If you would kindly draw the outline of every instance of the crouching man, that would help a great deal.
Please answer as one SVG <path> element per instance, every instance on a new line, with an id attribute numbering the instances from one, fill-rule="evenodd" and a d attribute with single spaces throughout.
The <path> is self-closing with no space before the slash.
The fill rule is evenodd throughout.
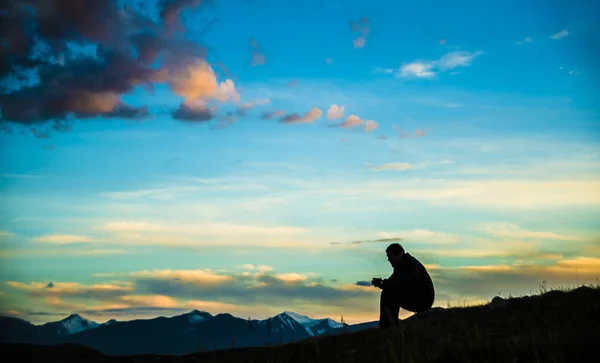
<path id="1" fill-rule="evenodd" d="M 392 326 L 397 326 L 399 322 L 398 317 L 401 308 L 416 313 L 422 312 L 431 308 L 435 298 L 434 286 L 431 277 L 422 263 L 408 253 L 406 253 L 401 245 L 397 243 L 393 243 L 387 247 L 386 251 L 388 260 L 393 268 L 393 273 L 388 279 L 375 278 L 371 281 L 372 285 L 382 289 L 380 301 L 380 314 L 379 325 L 380 329 L 386 329 Z"/>

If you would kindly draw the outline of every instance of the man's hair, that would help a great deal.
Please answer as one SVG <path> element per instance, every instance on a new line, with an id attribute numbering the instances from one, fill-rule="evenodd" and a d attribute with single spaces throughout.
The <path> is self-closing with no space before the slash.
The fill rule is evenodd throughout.
<path id="1" fill-rule="evenodd" d="M 398 243 L 391 243 L 386 249 L 386 253 L 391 253 L 397 255 L 406 253 L 403 247 Z"/>

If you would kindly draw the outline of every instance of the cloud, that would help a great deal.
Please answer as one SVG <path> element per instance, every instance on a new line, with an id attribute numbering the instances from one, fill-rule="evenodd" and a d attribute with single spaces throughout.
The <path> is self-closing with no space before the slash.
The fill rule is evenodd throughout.
<path id="1" fill-rule="evenodd" d="M 418 138 L 426 136 L 428 134 L 429 130 L 428 130 L 417 128 L 414 134 L 416 138 Z"/>
<path id="2" fill-rule="evenodd" d="M 393 74 L 396 70 L 392 68 L 388 68 L 376 67 L 373 71 L 374 74 Z"/>
<path id="3" fill-rule="evenodd" d="M 34 238 L 35 242 L 43 243 L 56 244 L 68 244 L 86 242 L 93 242 L 92 238 L 88 236 L 68 235 L 62 235 L 51 235 L 41 236 Z"/>
<path id="4" fill-rule="evenodd" d="M 402 77 L 411 77 L 430 78 L 435 76 L 435 72 L 433 71 L 435 64 L 434 62 L 415 61 L 411 63 L 405 64 L 400 67 L 400 71 L 399 75 Z"/>
<path id="5" fill-rule="evenodd" d="M 360 305 L 360 299 L 367 299 L 373 296 L 371 291 L 349 290 L 342 286 L 329 286 L 323 284 L 323 279 L 308 273 L 286 272 L 275 273 L 270 271 L 251 273 L 216 272 L 208 270 L 154 270 L 110 275 L 131 278 L 136 290 L 129 295 L 153 296 L 158 295 L 180 300 L 192 300 L 215 301 L 225 304 L 235 304 L 243 300 L 248 305 L 263 304 L 268 305 L 289 306 L 290 302 L 317 304 L 326 302 L 330 304 L 338 304 L 342 306 L 351 306 Z M 108 277 L 104 274 L 97 277 Z"/>
<path id="6" fill-rule="evenodd" d="M 453 269 L 445 269 L 437 278 L 438 284 L 444 284 L 448 290 L 460 294 L 489 298 L 498 294 L 499 292 L 505 296 L 510 293 L 516 295 L 520 293 L 533 293 L 545 280 L 549 288 L 559 286 L 563 287 L 586 283 L 595 283 L 600 273 L 600 259 L 589 257 L 577 257 L 570 259 L 561 259 L 552 264 L 542 265 L 529 264 L 521 265 L 509 265 L 503 264 L 497 265 L 463 266 Z"/>
<path id="7" fill-rule="evenodd" d="M 0 250 L 0 258 L 31 258 L 35 257 L 56 258 L 60 258 L 68 256 L 82 256 L 80 257 L 92 256 L 127 254 L 127 251 L 123 249 L 114 249 L 88 248 L 84 249 L 76 248 L 58 248 L 57 246 L 53 246 L 53 248 L 47 249 L 42 249 L 38 248 L 32 249 L 28 248 L 5 250 Z"/>
<path id="8" fill-rule="evenodd" d="M 172 113 L 172 117 L 175 119 L 192 122 L 207 122 L 215 117 L 214 110 L 215 109 L 209 108 L 202 104 L 192 105 L 188 105 L 183 103 Z"/>
<path id="9" fill-rule="evenodd" d="M 98 230 L 111 233 L 104 239 L 99 239 L 98 243 L 113 244 L 119 241 L 126 240 L 131 245 L 152 245 L 202 247 L 211 246 L 223 246 L 232 245 L 284 247 L 291 248 L 307 248 L 316 244 L 301 238 L 311 231 L 303 228 L 287 226 L 261 226 L 246 224 L 238 224 L 218 222 L 209 222 L 201 224 L 185 223 L 154 223 L 139 221 L 116 221 L 97 226 Z"/>
<path id="10" fill-rule="evenodd" d="M 261 118 L 265 120 L 269 120 L 273 118 L 282 117 L 285 113 L 285 111 L 281 110 L 277 110 L 275 111 L 266 111 L 262 113 Z"/>
<path id="11" fill-rule="evenodd" d="M 321 118 L 322 114 L 322 110 L 315 107 L 307 112 L 302 116 L 297 113 L 290 114 L 283 116 L 280 120 L 281 123 L 291 124 L 302 123 L 311 123 Z"/>
<path id="12" fill-rule="evenodd" d="M 302 274 L 294 273 L 284 273 L 280 274 L 276 274 L 275 277 L 280 280 L 286 283 L 294 283 L 298 282 L 305 281 L 307 280 L 307 276 Z"/>
<path id="13" fill-rule="evenodd" d="M 464 51 L 456 51 L 445 54 L 441 59 L 439 59 L 436 64 L 437 68 L 442 71 L 453 69 L 459 67 L 467 67 L 471 65 L 473 59 L 484 53 L 481 51 L 472 52 Z"/>
<path id="14" fill-rule="evenodd" d="M 267 241 L 306 234 L 310 229 L 290 226 L 263 226 L 248 224 L 238 224 L 221 222 L 189 223 L 166 223 L 139 221 L 114 221 L 97 226 L 98 230 L 109 232 L 114 234 L 109 241 L 103 240 L 102 243 L 109 243 L 113 239 L 127 239 L 134 243 L 167 244 L 172 243 L 176 245 L 179 239 L 193 245 L 198 245 L 200 239 L 205 242 L 217 240 L 221 243 L 243 240 L 250 244 L 253 239 Z"/>
<path id="15" fill-rule="evenodd" d="M 249 111 L 255 107 L 261 105 L 269 104 L 270 103 L 270 99 L 258 99 L 251 101 L 246 102 L 237 107 L 236 112 L 237 115 L 242 116 L 246 116 L 247 112 Z"/>
<path id="16" fill-rule="evenodd" d="M 350 28 L 352 32 L 357 32 L 361 35 L 356 37 L 353 41 L 353 46 L 358 49 L 363 48 L 366 42 L 366 37 L 370 34 L 369 20 L 365 17 L 363 17 L 357 21 L 352 20 L 349 22 Z"/>
<path id="17" fill-rule="evenodd" d="M 523 39 L 515 42 L 516 45 L 521 45 L 523 44 L 532 42 L 534 40 L 530 37 L 527 37 Z"/>
<path id="18" fill-rule="evenodd" d="M 244 264 L 246 265 L 242 265 L 241 267 L 248 270 L 256 270 L 262 273 L 271 271 L 275 270 L 271 267 L 266 265 L 260 265 L 256 266 L 252 264 Z"/>
<path id="19" fill-rule="evenodd" d="M 70 303 L 66 302 L 58 296 L 50 296 L 43 300 L 49 306 L 53 308 L 55 308 L 67 311 L 76 311 L 81 309 L 85 309 L 85 305 L 84 304 L 80 304 Z"/>
<path id="20" fill-rule="evenodd" d="M 0 242 L 6 240 L 10 239 L 11 237 L 15 236 L 14 234 L 8 231 L 2 230 L 0 230 Z"/>
<path id="21" fill-rule="evenodd" d="M 547 240 L 570 241 L 577 241 L 584 240 L 580 237 L 563 235 L 552 232 L 540 231 L 529 231 L 520 229 L 516 224 L 508 223 L 483 223 L 480 228 L 483 231 L 493 236 L 520 239 L 542 239 Z"/>
<path id="22" fill-rule="evenodd" d="M 388 197 L 395 198 L 429 201 L 441 204 L 453 203 L 488 208 L 507 208 L 528 209 L 553 208 L 571 205 L 600 205 L 600 195 L 597 191 L 597 181 L 560 180 L 539 181 L 535 180 L 484 180 L 468 181 L 446 180 L 428 180 L 421 181 L 419 186 L 415 185 L 404 189 L 399 184 L 397 189 L 389 192 Z"/>
<path id="23" fill-rule="evenodd" d="M 378 123 L 374 121 L 370 120 L 364 120 L 356 115 L 352 114 L 347 117 L 345 121 L 340 123 L 329 125 L 329 127 L 336 127 L 349 128 L 365 124 L 364 131 L 366 132 L 370 132 L 378 128 Z"/>
<path id="24" fill-rule="evenodd" d="M 413 135 L 399 127 L 395 125 L 391 126 L 396 130 L 398 131 L 399 136 L 401 139 L 416 138 L 420 138 L 425 136 L 429 133 L 429 129 L 426 129 L 416 128 L 413 134 Z"/>
<path id="25" fill-rule="evenodd" d="M 250 38 L 249 41 L 250 47 L 251 49 L 250 54 L 251 52 L 250 63 L 253 68 L 254 67 L 266 64 L 267 59 L 266 57 L 261 50 L 260 46 L 254 38 Z"/>
<path id="26" fill-rule="evenodd" d="M 118 299 L 130 307 L 132 306 L 136 307 L 167 308 L 175 308 L 179 306 L 175 298 L 163 295 L 129 295 L 127 296 L 122 296 Z"/>
<path id="27" fill-rule="evenodd" d="M 87 285 L 75 282 L 54 282 L 48 283 L 40 282 L 22 283 L 24 282 L 7 281 L 6 285 L 15 290 L 23 291 L 31 296 L 42 297 L 50 297 L 54 296 L 83 298 L 94 299 L 108 299 L 117 297 L 135 291 L 133 284 L 122 282 L 118 284 L 97 284 Z"/>
<path id="28" fill-rule="evenodd" d="M 193 9 L 203 3 L 210 3 L 215 0 L 161 0 L 160 3 L 161 6 L 159 14 L 161 19 L 167 24 L 173 26 L 177 21 L 180 14 L 185 8 L 189 8 Z"/>
<path id="29" fill-rule="evenodd" d="M 559 32 L 554 34 L 550 36 L 551 39 L 558 40 L 569 35 L 569 34 L 568 30 L 564 29 L 560 31 Z"/>
<path id="30" fill-rule="evenodd" d="M 390 163 L 386 163 L 379 165 L 372 165 L 368 164 L 369 168 L 374 171 L 403 171 L 413 169 L 414 167 L 413 165 L 406 163 L 396 162 L 392 162 Z"/>
<path id="31" fill-rule="evenodd" d="M 30 124 L 65 119 L 72 117 L 81 119 L 101 117 L 106 118 L 139 118 L 149 116 L 147 106 L 126 104 L 120 97 L 140 86 L 150 90 L 154 84 L 167 82 L 171 78 L 181 81 L 180 72 L 184 72 L 190 64 L 206 57 L 205 47 L 199 43 L 188 39 L 181 32 L 173 31 L 174 22 L 184 8 L 206 4 L 197 0 L 160 2 L 157 9 L 161 15 L 157 22 L 137 6 L 122 7 L 112 0 L 86 1 L 84 6 L 74 8 L 68 0 L 49 0 L 45 1 L 30 1 L 28 8 L 12 1 L 2 20 L 9 24 L 0 29 L 0 38 L 4 39 L 9 56 L 0 60 L 0 79 L 11 77 L 24 80 L 0 95 L 0 106 L 4 120 L 15 123 Z M 29 75 L 37 72 L 37 80 L 30 79 Z M 42 43 L 48 46 L 41 48 Z"/>
<path id="32" fill-rule="evenodd" d="M 379 127 L 377 126 L 379 126 L 377 122 L 371 120 L 367 120 L 365 126 L 365 131 L 368 132 L 369 132 L 373 131 Z"/>
<path id="33" fill-rule="evenodd" d="M 382 238 L 369 240 L 361 240 L 349 242 L 343 244 L 355 245 L 367 243 L 391 243 L 403 241 L 403 238 L 399 237 L 390 237 L 386 238 Z M 344 243 L 336 242 L 330 242 L 331 245 L 341 245 Z"/>
<path id="34" fill-rule="evenodd" d="M 207 312 L 214 314 L 225 312 L 238 311 L 245 306 L 241 305 L 224 303 L 217 301 L 191 300 L 184 305 L 188 309 L 194 309 Z"/>
<path id="35" fill-rule="evenodd" d="M 363 48 L 366 43 L 365 38 L 366 37 L 360 36 L 353 40 L 353 46 L 358 49 Z"/>
<path id="36" fill-rule="evenodd" d="M 201 100 L 207 102 L 214 99 L 224 102 L 230 99 L 235 101 L 239 101 L 240 97 L 237 93 L 233 81 L 228 79 L 224 82 L 218 83 L 214 72 L 212 68 L 206 61 L 200 59 L 189 63 L 181 67 L 175 71 L 167 71 L 168 82 L 169 86 L 174 93 L 185 98 L 185 102 L 192 102 L 197 100 Z"/>
<path id="37" fill-rule="evenodd" d="M 175 281 L 199 283 L 209 285 L 216 285 L 233 280 L 231 276 L 218 275 L 218 274 L 208 269 L 203 270 L 144 270 L 128 274 L 128 276 L 140 279 L 174 280 Z"/>
<path id="38" fill-rule="evenodd" d="M 453 234 L 422 229 L 412 229 L 414 230 L 394 231 L 386 231 L 378 232 L 375 234 L 383 239 L 380 240 L 392 240 L 405 241 L 409 243 L 417 242 L 420 244 L 424 243 L 429 244 L 454 244 L 460 242 L 460 236 Z M 401 237 L 389 237 L 391 236 L 403 236 Z"/>
<path id="39" fill-rule="evenodd" d="M 370 287 L 347 284 L 328 285 L 336 280 L 317 276 L 311 273 L 286 272 L 277 273 L 233 274 L 224 270 L 216 275 L 230 278 L 217 284 L 208 283 L 202 280 L 173 278 L 172 273 L 161 273 L 158 269 L 152 276 L 140 274 L 136 272 L 120 275 L 131 279 L 130 286 L 135 286 L 135 290 L 110 298 L 104 298 L 96 302 L 79 300 L 75 297 L 57 294 L 40 296 L 38 300 L 27 300 L 28 303 L 44 304 L 47 308 L 51 308 L 52 312 L 32 311 L 25 309 L 13 309 L 31 317 L 36 316 L 51 319 L 61 314 L 76 312 L 91 318 L 98 317 L 107 318 L 130 319 L 169 314 L 179 314 L 195 309 L 216 313 L 230 313 L 236 316 L 268 317 L 285 310 L 292 310 L 314 317 L 331 317 L 343 310 L 344 316 L 361 315 L 362 321 L 376 319 L 377 310 L 364 307 L 377 297 L 378 291 Z M 243 306 L 238 303 L 244 301 Z"/>
<path id="40" fill-rule="evenodd" d="M 439 72 L 443 72 L 461 67 L 467 67 L 471 65 L 474 58 L 484 53 L 481 51 L 470 52 L 466 51 L 453 51 L 442 56 L 439 60 L 429 61 L 418 60 L 413 62 L 402 65 L 397 73 L 398 76 L 403 77 L 430 78 L 434 77 Z"/>
<path id="41" fill-rule="evenodd" d="M 332 104 L 327 112 L 326 117 L 331 120 L 334 120 L 343 117 L 344 115 L 345 110 L 343 106 L 339 106 L 334 104 Z"/>
<path id="42" fill-rule="evenodd" d="M 358 286 L 364 286 L 369 287 L 373 285 L 368 281 L 357 281 L 356 284 Z"/>

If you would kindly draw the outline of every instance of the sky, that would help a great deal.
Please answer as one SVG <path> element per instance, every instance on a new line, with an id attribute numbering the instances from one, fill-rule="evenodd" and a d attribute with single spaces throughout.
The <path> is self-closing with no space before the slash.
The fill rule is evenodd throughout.
<path id="1" fill-rule="evenodd" d="M 536 293 L 542 287 L 566 287 L 600 281 L 600 71 L 599 4 L 591 0 L 559 1 L 448 1 L 397 2 L 263 0 L 83 1 L 79 8 L 66 0 L 26 0 L 1 8 L 0 107 L 0 313 L 38 323 L 59 320 L 74 312 L 98 322 L 178 315 L 193 309 L 260 319 L 286 311 L 356 323 L 378 319 L 379 290 L 364 282 L 392 274 L 384 250 L 391 241 L 398 241 L 428 268 L 436 288 L 435 306 L 481 303 L 493 297 Z"/>

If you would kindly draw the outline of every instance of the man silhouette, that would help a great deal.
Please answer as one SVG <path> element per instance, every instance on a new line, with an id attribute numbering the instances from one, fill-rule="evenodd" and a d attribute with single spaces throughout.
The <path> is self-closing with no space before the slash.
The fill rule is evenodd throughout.
<path id="1" fill-rule="evenodd" d="M 406 253 L 401 245 L 397 243 L 393 243 L 387 247 L 386 251 L 388 260 L 393 268 L 393 273 L 388 279 L 373 278 L 371 284 L 382 289 L 380 300 L 380 314 L 379 325 L 380 329 L 386 329 L 399 324 L 398 315 L 401 308 L 412 312 L 419 313 L 431 308 L 435 297 L 434 285 L 430 276 L 423 264 L 408 253 Z"/>

